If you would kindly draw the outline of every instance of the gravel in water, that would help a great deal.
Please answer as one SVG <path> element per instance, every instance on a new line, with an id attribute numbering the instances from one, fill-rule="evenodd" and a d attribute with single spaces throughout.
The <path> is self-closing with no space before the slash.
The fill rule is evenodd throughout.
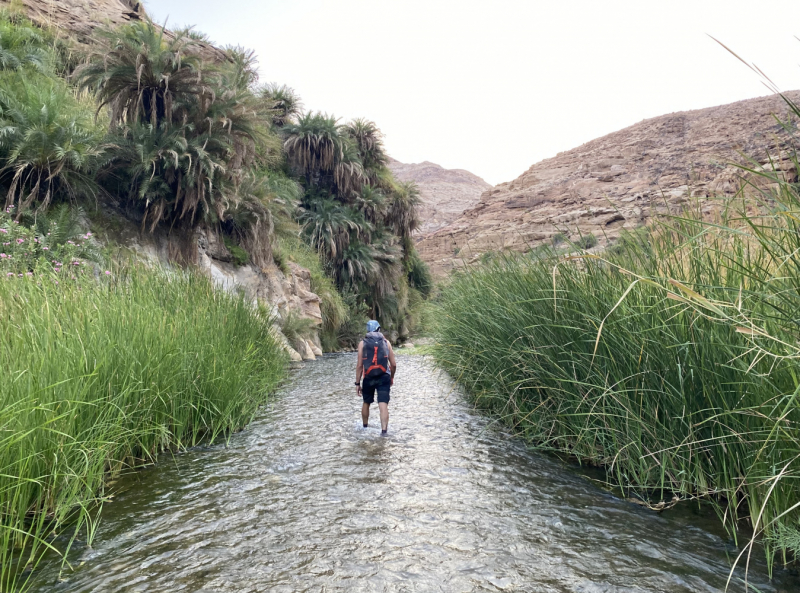
<path id="1" fill-rule="evenodd" d="M 213 592 L 382 591 L 689 592 L 722 591 L 736 550 L 712 520 L 687 510 L 656 514 L 606 493 L 566 464 L 528 450 L 523 443 L 492 427 L 491 420 L 473 412 L 449 379 L 419 356 L 400 356 L 398 380 L 391 397 L 389 437 L 381 438 L 376 404 L 367 430 L 361 427 L 360 402 L 353 387 L 355 356 L 329 355 L 304 367 L 246 431 L 232 436 L 229 445 L 195 449 L 120 480 L 117 497 L 105 507 L 93 549 L 83 548 L 72 555 L 73 567 L 57 584 L 58 563 L 51 559 L 39 574 L 37 592 Z M 782 570 L 770 584 L 760 557 L 751 568 L 750 579 L 762 592 L 798 591 L 800 579 Z M 730 590 L 743 591 L 739 571 Z"/>

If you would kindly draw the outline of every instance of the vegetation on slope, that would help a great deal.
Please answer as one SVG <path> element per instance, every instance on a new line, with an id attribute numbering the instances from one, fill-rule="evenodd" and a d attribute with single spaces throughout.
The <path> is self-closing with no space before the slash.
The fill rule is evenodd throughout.
<path id="1" fill-rule="evenodd" d="M 150 233 L 161 227 L 184 241 L 177 260 L 192 264 L 196 255 L 194 232 L 199 226 L 219 235 L 238 263 L 263 267 L 287 254 L 275 254 L 279 238 L 301 238 L 317 252 L 324 274 L 332 279 L 339 297 L 327 290 L 323 296 L 326 338 L 330 346 L 346 345 L 351 340 L 337 332 L 349 314 L 341 315 L 341 302 L 346 302 L 356 318 L 364 313 L 380 319 L 387 330 L 409 334 L 408 290 L 424 290 L 429 271 L 416 255 L 410 236 L 418 224 L 416 187 L 396 182 L 387 168 L 381 133 L 374 123 L 361 119 L 342 124 L 333 116 L 305 112 L 294 90 L 275 84 L 259 85 L 254 53 L 239 47 L 227 48 L 225 62 L 205 62 L 200 47 L 203 36 L 187 28 L 170 34 L 151 22 L 135 22 L 115 30 L 98 31 L 86 55 L 67 49 L 69 45 L 12 12 L 0 14 L 0 174 L 0 187 L 6 190 L 6 206 L 16 206 L 16 215 L 45 212 L 51 203 L 112 204 Z"/>
<path id="2" fill-rule="evenodd" d="M 464 385 L 479 406 L 494 412 L 535 444 L 607 467 L 609 479 L 661 509 L 686 499 L 706 498 L 715 502 L 725 525 L 735 537 L 743 518 L 762 539 L 768 558 L 787 561 L 800 552 L 796 544 L 800 530 L 800 435 L 798 319 L 800 315 L 800 226 L 800 191 L 779 176 L 763 173 L 780 189 L 761 193 L 766 215 L 748 217 L 745 203 L 711 224 L 692 216 L 663 224 L 648 235 L 632 234 L 606 255 L 537 253 L 517 258 L 494 258 L 485 265 L 460 274 L 443 290 L 436 360 Z"/>
<path id="3" fill-rule="evenodd" d="M 208 280 L 186 273 L 123 269 L 111 274 L 100 247 L 86 230 L 84 213 L 103 205 L 137 222 L 145 233 L 162 229 L 183 241 L 179 262 L 191 264 L 196 256 L 195 233 L 199 227 L 217 235 L 239 265 L 266 266 L 274 262 L 287 272 L 291 260 L 310 269 L 313 289 L 322 297 L 323 340 L 328 350 L 351 344 L 366 315 L 378 316 L 389 331 L 409 332 L 410 303 L 419 303 L 429 277 L 409 238 L 417 223 L 415 190 L 391 179 L 377 126 L 361 119 L 342 126 L 334 117 L 304 113 L 296 93 L 283 85 L 259 85 L 252 51 L 227 47 L 225 61 L 207 62 L 198 44 L 205 38 L 188 28 L 171 34 L 151 22 L 135 22 L 115 30 L 98 31 L 93 46 L 79 51 L 60 33 L 35 26 L 17 12 L 0 12 L 0 189 L 6 197 L 0 221 L 0 297 L 3 371 L 0 387 L 0 591 L 22 586 L 46 547 L 67 524 L 91 538 L 93 517 L 107 476 L 153 457 L 166 448 L 187 446 L 242 427 L 281 377 L 286 361 L 272 334 L 272 318 L 238 298 L 217 292 Z M 308 330 L 306 320 L 283 320 L 298 335 Z M 327 227 L 319 212 L 342 223 Z"/>

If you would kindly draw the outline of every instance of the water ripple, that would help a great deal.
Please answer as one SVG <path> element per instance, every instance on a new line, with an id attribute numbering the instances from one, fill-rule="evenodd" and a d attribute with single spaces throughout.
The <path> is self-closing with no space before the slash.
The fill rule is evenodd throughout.
<path id="1" fill-rule="evenodd" d="M 369 430 L 360 427 L 360 403 L 352 385 L 354 355 L 332 355 L 307 365 L 247 430 L 234 436 L 228 445 L 195 449 L 120 481 L 118 498 L 106 506 L 93 549 L 79 550 L 71 571 L 58 583 L 56 563 L 42 570 L 37 591 L 100 592 L 424 591 L 657 592 L 723 591 L 733 548 L 711 521 L 688 510 L 657 515 L 613 497 L 558 461 L 528 451 L 523 444 L 493 429 L 487 419 L 472 413 L 449 379 L 418 357 L 400 357 L 400 373 L 392 397 L 389 439 L 380 437 L 376 409 Z M 800 589 L 798 578 L 785 571 L 771 584 L 760 564 L 751 578 L 761 591 L 779 592 Z"/>

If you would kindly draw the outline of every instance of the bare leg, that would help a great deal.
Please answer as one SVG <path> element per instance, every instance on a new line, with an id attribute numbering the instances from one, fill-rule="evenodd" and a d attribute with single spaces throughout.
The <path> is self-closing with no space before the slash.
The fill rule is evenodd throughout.
<path id="1" fill-rule="evenodd" d="M 388 410 L 388 403 L 379 402 L 380 417 L 382 430 L 384 432 L 388 430 L 389 413 Z"/>
<path id="2" fill-rule="evenodd" d="M 368 425 L 369 414 L 370 410 L 370 404 L 364 403 L 362 405 L 362 417 L 363 425 L 366 426 Z"/>

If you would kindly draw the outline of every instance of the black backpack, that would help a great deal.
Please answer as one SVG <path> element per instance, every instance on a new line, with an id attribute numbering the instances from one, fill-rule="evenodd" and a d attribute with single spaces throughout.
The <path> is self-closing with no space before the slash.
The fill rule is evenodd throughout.
<path id="1" fill-rule="evenodd" d="M 363 360 L 364 376 L 372 378 L 381 376 L 387 372 L 389 367 L 388 352 L 388 347 L 384 336 L 379 332 L 370 332 L 364 337 L 362 350 Z"/>

